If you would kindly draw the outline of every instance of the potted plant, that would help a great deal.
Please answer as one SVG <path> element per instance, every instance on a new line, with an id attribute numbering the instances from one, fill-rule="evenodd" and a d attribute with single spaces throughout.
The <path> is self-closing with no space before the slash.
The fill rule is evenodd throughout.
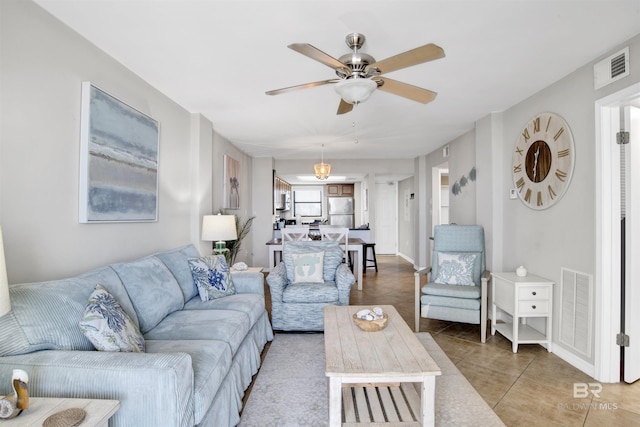
<path id="1" fill-rule="evenodd" d="M 255 216 L 250 217 L 245 220 L 240 219 L 239 215 L 233 214 L 235 218 L 237 236 L 237 240 L 226 241 L 226 248 L 229 250 L 225 252 L 225 257 L 227 262 L 230 267 L 234 264 L 237 256 L 240 250 L 241 244 L 243 239 L 247 236 L 250 231 Z M 228 215 L 231 213 L 224 213 Z"/>

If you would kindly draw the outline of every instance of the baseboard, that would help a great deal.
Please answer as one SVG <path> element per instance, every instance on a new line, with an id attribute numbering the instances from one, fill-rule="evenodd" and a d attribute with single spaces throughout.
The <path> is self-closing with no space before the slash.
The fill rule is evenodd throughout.
<path id="1" fill-rule="evenodd" d="M 595 379 L 595 365 L 591 364 L 562 347 L 558 343 L 552 342 L 552 349 L 553 353 L 565 361 L 586 374 Z"/>
<path id="2" fill-rule="evenodd" d="M 397 253 L 397 257 L 398 256 L 404 259 L 412 264 L 414 263 L 414 260 L 411 258 L 401 253 Z"/>

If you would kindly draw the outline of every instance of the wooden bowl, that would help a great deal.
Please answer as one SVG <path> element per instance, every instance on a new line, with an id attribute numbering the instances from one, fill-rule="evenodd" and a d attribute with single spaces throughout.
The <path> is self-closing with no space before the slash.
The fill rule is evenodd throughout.
<path id="1" fill-rule="evenodd" d="M 356 314 L 353 315 L 354 323 L 362 330 L 368 332 L 374 332 L 379 331 L 383 329 L 387 326 L 388 322 L 388 317 L 387 313 L 383 313 L 383 318 L 374 320 L 365 320 L 358 318 Z"/>

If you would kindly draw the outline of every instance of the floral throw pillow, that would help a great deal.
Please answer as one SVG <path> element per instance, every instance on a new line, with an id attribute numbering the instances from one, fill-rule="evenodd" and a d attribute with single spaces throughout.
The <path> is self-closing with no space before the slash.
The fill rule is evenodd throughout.
<path id="1" fill-rule="evenodd" d="M 477 254 L 460 254 L 438 253 L 438 266 L 437 275 L 434 281 L 434 283 L 460 285 L 474 285 L 473 276 L 473 269 Z"/>
<path id="2" fill-rule="evenodd" d="M 90 296 L 82 318 L 79 324 L 81 332 L 88 338 L 97 350 L 115 352 L 136 352 L 141 353 L 145 352 L 145 341 L 136 325 L 123 309 L 117 300 L 102 285 L 98 284 Z"/>
<path id="3" fill-rule="evenodd" d="M 324 256 L 324 252 L 319 252 L 315 253 L 309 253 L 293 254 L 294 276 L 294 283 L 320 283 L 324 282 L 323 278 Z"/>
<path id="4" fill-rule="evenodd" d="M 193 279 L 198 289 L 199 294 L 202 301 L 207 301 L 230 295 L 236 294 L 236 290 L 231 279 L 229 268 L 224 255 L 216 255 L 209 257 L 193 258 L 188 260 Z"/>

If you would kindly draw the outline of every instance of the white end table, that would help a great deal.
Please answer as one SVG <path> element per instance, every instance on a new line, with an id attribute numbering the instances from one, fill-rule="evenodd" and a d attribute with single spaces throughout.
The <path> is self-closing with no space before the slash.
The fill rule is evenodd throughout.
<path id="1" fill-rule="evenodd" d="M 551 352 L 552 334 L 553 286 L 554 282 L 538 276 L 530 275 L 519 277 L 513 272 L 492 272 L 492 308 L 491 331 L 492 336 L 497 331 L 512 342 L 512 349 L 515 354 L 519 344 L 526 344 L 535 343 L 545 345 L 548 351 Z M 546 318 L 546 326 L 544 334 L 527 324 L 527 318 Z M 513 317 L 512 323 L 496 323 L 499 310 Z"/>
<path id="2" fill-rule="evenodd" d="M 41 427 L 46 419 L 50 416 L 65 409 L 76 408 L 82 408 L 87 412 L 84 420 L 81 425 L 83 427 L 107 427 L 109 419 L 119 408 L 120 404 L 118 400 L 83 399 L 65 398 L 48 398 L 30 397 L 29 402 L 29 408 L 13 419 L 0 419 L 0 425 L 3 427 L 16 426 L 25 427 L 34 426 Z"/>

